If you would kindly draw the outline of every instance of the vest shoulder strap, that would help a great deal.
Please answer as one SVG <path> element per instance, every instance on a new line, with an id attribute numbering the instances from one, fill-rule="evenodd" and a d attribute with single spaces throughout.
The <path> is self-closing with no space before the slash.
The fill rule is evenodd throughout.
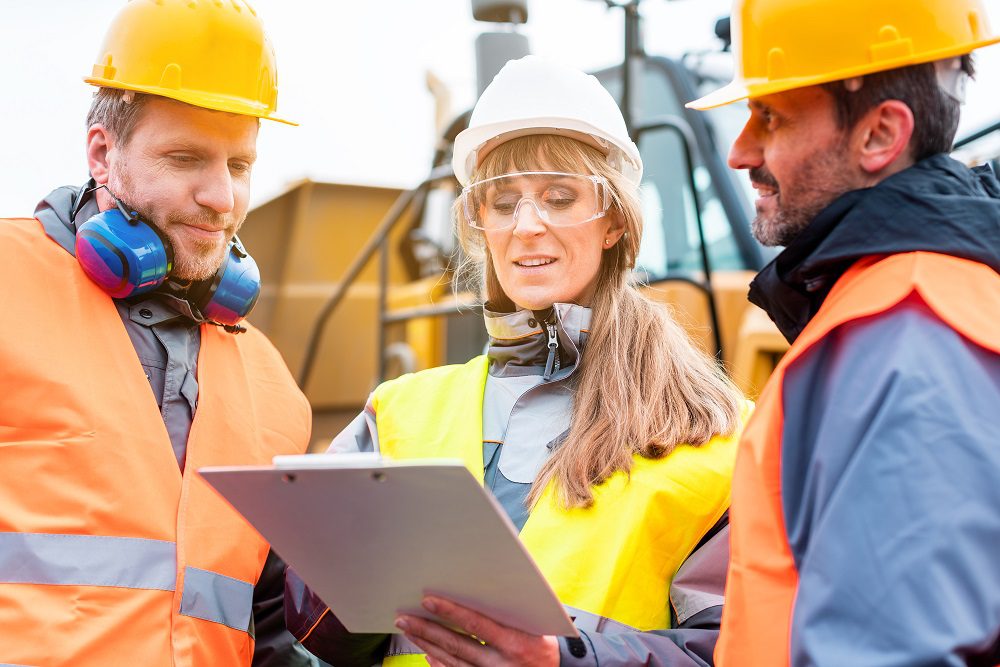
<path id="1" fill-rule="evenodd" d="M 405 375 L 379 385 L 373 394 L 372 402 L 375 412 L 380 452 L 392 458 L 456 458 L 462 460 L 479 482 L 483 481 L 482 440 L 482 407 L 489 363 L 487 356 L 477 356 L 465 364 L 444 366 Z"/>
<path id="2" fill-rule="evenodd" d="M 994 323 L 1000 320 L 1000 274 L 984 264 L 966 259 L 931 252 L 911 252 L 885 256 L 874 256 L 861 259 L 846 272 L 836 284 L 818 313 L 804 330 L 782 363 L 783 368 L 834 329 L 848 322 L 887 311 L 916 292 L 938 316 L 954 329 L 982 347 L 1000 353 L 1000 337 Z"/>

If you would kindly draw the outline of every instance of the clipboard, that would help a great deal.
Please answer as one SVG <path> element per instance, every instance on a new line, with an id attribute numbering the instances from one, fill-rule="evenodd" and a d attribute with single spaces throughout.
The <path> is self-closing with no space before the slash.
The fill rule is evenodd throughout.
<path id="1" fill-rule="evenodd" d="M 319 454 L 275 458 L 275 466 L 209 467 L 198 471 L 281 555 L 352 633 L 399 633 L 393 622 L 400 612 L 440 621 L 419 604 L 425 594 L 437 594 L 484 614 L 505 625 L 534 634 L 578 637 L 577 629 L 527 551 L 502 508 L 458 460 L 391 461 L 374 454 Z"/>

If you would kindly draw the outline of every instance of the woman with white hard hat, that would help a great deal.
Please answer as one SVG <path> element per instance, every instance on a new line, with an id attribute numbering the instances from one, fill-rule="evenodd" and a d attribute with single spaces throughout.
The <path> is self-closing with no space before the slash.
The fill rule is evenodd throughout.
<path id="1" fill-rule="evenodd" d="M 720 617 L 728 554 L 728 508 L 732 467 L 745 409 L 741 397 L 710 357 L 697 350 L 664 307 L 644 298 L 629 281 L 643 232 L 638 191 L 643 164 L 614 100 L 593 76 L 531 56 L 507 64 L 483 93 L 465 130 L 456 139 L 452 166 L 464 189 L 454 208 L 459 240 L 482 274 L 489 352 L 467 363 L 399 377 L 376 387 L 363 413 L 331 444 L 331 451 L 379 451 L 393 458 L 460 458 L 492 492 L 520 531 L 520 537 L 581 632 L 579 639 L 528 635 L 444 599 L 428 597 L 424 605 L 448 626 L 409 615 L 399 616 L 397 635 L 351 635 L 328 609 L 290 572 L 286 597 L 287 625 L 309 650 L 335 665 L 491 665 L 710 665 Z"/>

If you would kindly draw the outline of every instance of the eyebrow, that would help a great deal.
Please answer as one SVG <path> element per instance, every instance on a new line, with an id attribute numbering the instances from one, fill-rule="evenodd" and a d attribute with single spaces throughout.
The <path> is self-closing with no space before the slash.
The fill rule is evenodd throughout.
<path id="1" fill-rule="evenodd" d="M 201 147 L 182 138 L 167 138 L 157 146 L 156 150 L 167 152 L 180 150 L 187 151 L 198 154 L 204 154 L 206 151 Z M 247 152 L 241 152 L 230 156 L 226 159 L 232 159 L 243 160 L 252 163 L 256 162 L 258 156 L 256 150 L 252 149 Z"/>

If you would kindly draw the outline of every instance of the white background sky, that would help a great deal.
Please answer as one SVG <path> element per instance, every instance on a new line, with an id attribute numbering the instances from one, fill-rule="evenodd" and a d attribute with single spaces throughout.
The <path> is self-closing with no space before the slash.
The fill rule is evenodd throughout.
<path id="1" fill-rule="evenodd" d="M 251 0 L 266 26 L 277 52 L 280 84 L 279 115 L 302 123 L 298 129 L 271 122 L 262 124 L 252 202 L 265 201 L 296 179 L 412 187 L 428 170 L 435 138 L 434 102 L 425 85 L 425 72 L 432 71 L 451 88 L 455 113 L 475 102 L 474 37 L 492 26 L 472 21 L 470 0 Z M 83 124 L 92 89 L 81 80 L 89 74 L 106 26 L 124 0 L 0 0 L 0 59 L 4 72 L 0 102 L 3 136 L 0 158 L 0 215 L 30 215 L 39 199 L 59 184 L 80 184 L 86 179 Z M 530 21 L 525 30 L 534 53 L 558 58 L 580 68 L 594 71 L 621 60 L 623 22 L 621 10 L 608 10 L 602 0 L 529 0 Z M 647 52 L 675 56 L 687 50 L 714 47 L 714 20 L 729 12 L 730 0 L 643 0 Z M 980 79 L 972 88 L 959 136 L 1000 118 L 1000 44 L 979 53 Z M 1000 28 L 999 0 L 987 0 L 995 27 Z"/>

